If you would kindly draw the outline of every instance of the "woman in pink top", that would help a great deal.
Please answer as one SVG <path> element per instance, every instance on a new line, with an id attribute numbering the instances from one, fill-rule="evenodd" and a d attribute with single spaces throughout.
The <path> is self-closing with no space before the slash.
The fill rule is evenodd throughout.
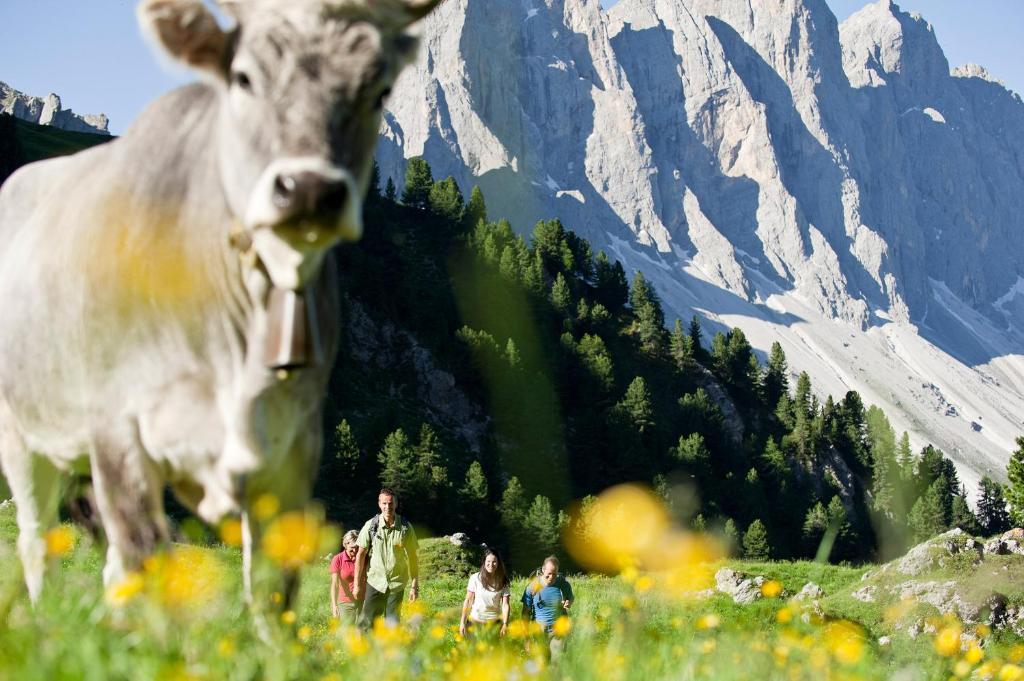
<path id="1" fill-rule="evenodd" d="M 355 558 L 358 548 L 357 544 L 358 532 L 354 530 L 350 530 L 344 535 L 342 545 L 344 549 L 332 559 L 330 567 L 331 578 L 330 595 L 332 614 L 335 619 L 339 619 L 348 624 L 355 624 L 358 611 L 357 603 L 353 597 L 352 591 L 355 574 Z"/>

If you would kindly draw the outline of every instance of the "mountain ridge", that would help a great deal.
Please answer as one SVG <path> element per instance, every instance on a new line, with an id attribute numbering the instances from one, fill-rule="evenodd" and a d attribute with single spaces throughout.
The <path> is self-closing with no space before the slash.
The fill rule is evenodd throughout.
<path id="1" fill-rule="evenodd" d="M 685 320 L 694 311 L 722 328 L 741 326 L 762 353 L 778 338 L 796 370 L 807 369 L 824 393 L 855 389 L 896 415 L 895 421 L 919 442 L 932 441 L 949 453 L 972 483 L 983 473 L 1000 474 L 1022 422 L 1024 298 L 1016 295 L 1024 265 L 1019 216 L 1024 213 L 1024 104 L 976 67 L 951 69 L 927 21 L 886 0 L 870 4 L 840 24 L 823 0 L 787 0 L 776 7 L 729 0 L 624 0 L 605 12 L 596 0 L 449 0 L 426 22 L 421 60 L 401 79 L 388 106 L 377 162 L 401 188 L 404 159 L 423 154 L 439 176 L 452 175 L 463 187 L 479 183 L 497 213 L 509 215 L 521 234 L 536 220 L 554 216 L 655 283 L 669 312 Z M 953 417 L 941 403 L 959 405 Z"/>
<path id="2" fill-rule="evenodd" d="M 109 120 L 105 114 L 76 114 L 72 109 L 64 109 L 60 97 L 52 92 L 43 98 L 28 95 L 13 88 L 0 80 L 0 112 L 9 114 L 21 120 L 40 125 L 44 125 L 67 131 L 109 135 Z"/>

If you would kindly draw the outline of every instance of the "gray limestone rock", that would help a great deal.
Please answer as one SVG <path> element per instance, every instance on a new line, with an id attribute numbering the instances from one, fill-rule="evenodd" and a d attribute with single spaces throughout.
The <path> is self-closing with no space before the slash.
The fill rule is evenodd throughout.
<path id="1" fill-rule="evenodd" d="M 763 576 L 748 576 L 728 568 L 721 568 L 715 575 L 716 588 L 719 592 L 730 596 L 735 603 L 744 605 L 752 603 L 762 597 L 761 588 L 766 580 Z"/>
<path id="2" fill-rule="evenodd" d="M 83 116 L 75 113 L 70 109 L 63 109 L 60 97 L 52 92 L 44 98 L 33 97 L 15 90 L 5 83 L 0 82 L 0 112 L 11 114 L 17 118 L 41 125 L 46 125 L 64 130 L 109 135 L 109 122 L 105 114 L 89 115 Z"/>
<path id="3" fill-rule="evenodd" d="M 852 388 L 887 410 L 895 427 L 952 455 L 969 487 L 988 469 L 1003 469 L 1015 436 L 1024 426 L 1024 248 L 1024 164 L 1024 103 L 977 66 L 951 69 L 929 24 L 887 0 L 872 3 L 840 24 L 822 0 L 751 3 L 746 0 L 622 0 L 605 13 L 597 0 L 449 0 L 425 21 L 421 58 L 401 78 L 388 105 L 377 155 L 382 174 L 402 185 L 405 159 L 423 154 L 438 177 L 453 175 L 465 191 L 480 184 L 492 215 L 508 217 L 523 234 L 540 218 L 556 217 L 631 270 L 642 269 L 659 291 L 669 319 L 700 313 L 712 331 L 739 325 L 760 351 L 779 340 L 795 371 L 808 370 L 818 390 L 840 396 Z M 965 404 L 984 405 L 984 438 L 971 429 Z M 919 387 L 925 380 L 939 387 L 945 406 Z"/>

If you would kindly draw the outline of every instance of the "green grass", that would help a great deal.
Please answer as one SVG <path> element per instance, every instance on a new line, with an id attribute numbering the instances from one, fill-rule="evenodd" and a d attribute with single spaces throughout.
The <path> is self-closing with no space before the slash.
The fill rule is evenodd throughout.
<path id="1" fill-rule="evenodd" d="M 862 603 L 849 597 L 853 590 L 881 576 L 862 577 L 869 568 L 827 566 L 810 562 L 724 563 L 745 573 L 763 575 L 782 584 L 784 596 L 740 607 L 721 594 L 702 600 L 672 598 L 659 590 L 657 576 L 632 582 L 614 577 L 569 575 L 577 597 L 572 616 L 572 631 L 564 658 L 554 667 L 545 666 L 541 643 L 511 637 L 495 645 L 457 640 L 456 629 L 467 577 L 476 560 L 451 549 L 444 540 L 424 540 L 423 608 L 407 617 L 401 629 L 360 639 L 350 630 L 333 626 L 329 616 L 327 563 L 322 559 L 305 569 L 293 622 L 273 623 L 269 644 L 256 636 L 252 618 L 241 602 L 238 550 L 216 545 L 191 551 L 199 562 L 184 570 L 150 570 L 146 589 L 120 607 L 107 602 L 101 583 L 102 552 L 81 535 L 71 555 L 51 561 L 43 600 L 33 609 L 25 594 L 14 549 L 13 507 L 0 508 L 0 679 L 270 679 L 375 678 L 664 679 L 700 679 L 949 678 L 954 661 L 937 657 L 930 633 L 913 639 L 896 632 L 891 645 L 879 646 L 877 636 L 894 634 L 884 614 L 890 602 Z M 784 600 L 812 580 L 826 591 L 819 615 Z M 986 637 L 986 660 L 1016 655 L 1013 638 L 1003 634 Z M 991 566 L 1007 575 L 1000 584 L 1010 589 L 1022 568 L 1008 559 Z M 518 577 L 513 584 L 514 604 L 527 583 Z M 156 575 L 164 575 L 164 591 L 155 590 Z M 205 583 L 203 575 L 221 576 Z M 919 616 L 935 615 L 924 607 Z M 851 619 L 856 625 L 836 624 Z"/>

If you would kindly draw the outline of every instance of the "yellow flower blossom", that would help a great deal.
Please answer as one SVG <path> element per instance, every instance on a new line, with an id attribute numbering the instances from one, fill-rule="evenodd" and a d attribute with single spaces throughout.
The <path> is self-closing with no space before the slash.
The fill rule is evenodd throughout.
<path id="1" fill-rule="evenodd" d="M 864 633 L 858 625 L 845 620 L 828 623 L 825 629 L 823 635 L 827 647 L 837 661 L 843 664 L 850 665 L 857 663 L 862 657 L 866 646 Z"/>
<path id="2" fill-rule="evenodd" d="M 714 651 L 717 644 L 715 639 L 711 638 L 701 642 L 699 649 L 702 654 L 708 654 Z"/>
<path id="3" fill-rule="evenodd" d="M 976 642 L 972 642 L 964 654 L 963 659 L 972 665 L 976 665 L 983 659 L 985 654 L 983 650 Z"/>
<path id="4" fill-rule="evenodd" d="M 222 542 L 227 546 L 238 547 L 242 546 L 242 529 L 241 522 L 237 519 L 231 518 L 224 521 L 220 527 L 220 537 Z"/>
<path id="5" fill-rule="evenodd" d="M 229 658 L 233 657 L 237 649 L 234 640 L 230 638 L 222 638 L 217 645 L 217 651 L 220 656 L 224 658 Z"/>
<path id="6" fill-rule="evenodd" d="M 214 553 L 204 548 L 189 546 L 176 548 L 165 554 L 161 554 L 148 558 L 144 564 L 144 571 L 153 596 L 164 605 L 192 613 L 197 606 L 208 605 L 221 592 L 224 580 L 223 567 Z"/>
<path id="7" fill-rule="evenodd" d="M 710 613 L 702 616 L 698 619 L 696 625 L 698 629 L 715 629 L 720 625 L 721 619 L 716 613 Z"/>
<path id="8" fill-rule="evenodd" d="M 255 516 L 262 521 L 266 521 L 274 517 L 278 512 L 280 508 L 280 501 L 272 494 L 266 493 L 259 496 L 253 504 L 252 510 Z"/>
<path id="9" fill-rule="evenodd" d="M 771 580 L 764 582 L 761 586 L 761 594 L 766 598 L 776 598 L 782 591 L 782 584 L 775 580 Z"/>
<path id="10" fill-rule="evenodd" d="M 552 630 L 555 636 L 562 638 L 568 635 L 572 628 L 572 624 L 569 618 L 565 616 L 560 617 L 554 622 Z"/>
<path id="11" fill-rule="evenodd" d="M 296 635 L 299 641 L 305 642 L 311 637 L 312 633 L 312 628 L 308 625 L 303 625 L 297 630 Z"/>
<path id="12" fill-rule="evenodd" d="M 108 603 L 115 606 L 123 606 L 129 602 L 142 591 L 145 585 L 142 575 L 136 572 L 129 573 L 119 582 L 110 586 L 106 589 L 105 596 Z"/>
<path id="13" fill-rule="evenodd" d="M 1009 651 L 1007 655 L 1008 660 L 1013 663 L 1016 664 L 1024 661 L 1024 644 L 1015 644 Z"/>
<path id="14" fill-rule="evenodd" d="M 786 606 L 777 611 L 776 616 L 776 621 L 783 624 L 786 624 L 792 621 L 793 615 L 793 610 L 788 606 Z"/>
<path id="15" fill-rule="evenodd" d="M 436 640 L 442 640 L 445 636 L 445 629 L 439 625 L 435 625 L 429 629 L 429 633 L 431 637 Z"/>
<path id="16" fill-rule="evenodd" d="M 293 610 L 288 610 L 281 613 L 280 618 L 281 622 L 287 625 L 293 625 L 297 620 L 297 615 Z"/>
<path id="17" fill-rule="evenodd" d="M 65 525 L 61 525 L 51 529 L 45 534 L 46 553 L 48 557 L 55 558 L 61 558 L 69 555 L 74 548 L 75 544 L 75 534 L 73 529 Z"/>
<path id="18" fill-rule="evenodd" d="M 370 645 L 368 639 L 357 628 L 349 627 L 344 630 L 343 635 L 343 640 L 348 651 L 352 657 L 360 657 L 366 655 L 370 649 Z"/>
<path id="19" fill-rule="evenodd" d="M 527 635 L 527 623 L 523 620 L 518 619 L 509 623 L 507 630 L 507 634 L 510 638 L 517 639 L 525 638 Z"/>
<path id="20" fill-rule="evenodd" d="M 960 650 L 961 645 L 960 640 L 962 629 L 958 624 L 952 624 L 945 627 L 939 631 L 935 638 L 934 645 L 936 652 L 941 656 L 946 657 L 950 657 L 957 654 Z"/>
<path id="21" fill-rule="evenodd" d="M 956 677 L 963 678 L 969 675 L 973 667 L 971 664 L 964 660 L 960 660 L 954 665 L 953 672 Z"/>
<path id="22" fill-rule="evenodd" d="M 313 561 L 319 551 L 322 525 L 318 517 L 307 511 L 293 511 L 281 515 L 269 526 L 262 540 L 262 549 L 264 554 L 273 561 L 285 568 L 295 569 Z"/>
<path id="23" fill-rule="evenodd" d="M 1018 681 L 1024 678 L 1024 668 L 1017 665 L 1008 663 L 1003 665 L 999 670 L 997 678 L 1001 681 Z"/>

